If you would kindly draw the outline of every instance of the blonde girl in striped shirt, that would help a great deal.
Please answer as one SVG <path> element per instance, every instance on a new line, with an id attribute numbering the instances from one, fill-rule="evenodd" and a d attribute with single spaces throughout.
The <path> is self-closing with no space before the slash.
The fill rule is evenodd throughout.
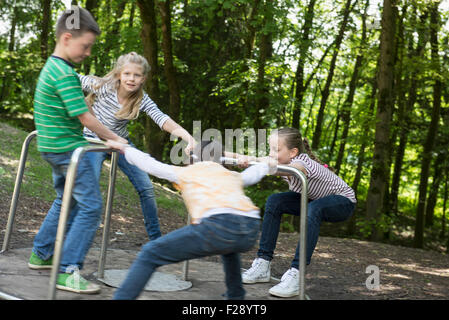
<path id="1" fill-rule="evenodd" d="M 308 186 L 307 239 L 306 265 L 310 264 L 312 255 L 318 240 L 321 222 L 339 222 L 347 220 L 352 216 L 356 202 L 354 191 L 326 165 L 321 162 L 312 152 L 306 139 L 302 139 L 300 132 L 293 128 L 283 128 L 274 131 L 269 137 L 270 151 L 270 157 L 276 159 L 279 164 L 292 166 L 303 172 L 307 176 Z M 273 256 L 280 227 L 282 214 L 301 215 L 300 207 L 302 187 L 299 179 L 293 176 L 282 177 L 288 182 L 290 191 L 271 195 L 267 200 L 263 218 L 262 230 L 257 257 L 253 262 L 251 268 L 244 272 L 242 276 L 243 283 L 270 282 L 270 266 Z M 281 277 L 281 282 L 269 290 L 270 294 L 281 297 L 291 297 L 299 294 L 299 242 L 290 269 Z"/>
<path id="2" fill-rule="evenodd" d="M 86 99 L 91 111 L 101 123 L 122 138 L 127 139 L 130 145 L 135 146 L 130 140 L 127 126 L 130 121 L 138 118 L 140 112 L 144 112 L 163 130 L 181 138 L 189 144 L 185 150 L 187 154 L 192 150 L 196 143 L 190 134 L 167 115 L 161 111 L 143 89 L 150 68 L 146 58 L 134 52 L 130 52 L 119 57 L 113 70 L 102 78 L 79 75 L 83 90 L 87 95 Z M 122 154 L 118 160 L 118 166 L 128 177 L 139 195 L 146 230 L 150 240 L 154 240 L 161 236 L 160 228 L 153 186 L 148 174 L 137 167 L 128 163 Z M 107 153 L 95 153 L 96 157 L 95 168 L 96 174 L 100 176 L 102 164 L 106 157 Z M 84 127 L 84 136 L 98 138 L 90 129 Z"/>

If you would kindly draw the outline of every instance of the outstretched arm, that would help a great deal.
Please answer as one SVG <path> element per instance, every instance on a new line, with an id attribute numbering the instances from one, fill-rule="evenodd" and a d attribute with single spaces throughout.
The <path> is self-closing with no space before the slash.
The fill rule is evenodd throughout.
<path id="1" fill-rule="evenodd" d="M 116 142 L 116 141 L 109 140 L 105 143 L 108 147 L 119 150 L 124 154 L 127 161 L 131 164 L 136 166 L 140 169 L 150 174 L 150 175 L 176 183 L 178 180 L 174 170 L 173 171 L 173 166 L 165 164 L 156 160 L 148 154 L 128 145 Z"/>
<path id="2" fill-rule="evenodd" d="M 194 139 L 188 132 L 187 130 L 186 130 L 174 121 L 171 119 L 167 119 L 164 123 L 162 127 L 163 130 L 180 138 L 186 142 L 188 143 L 188 145 L 185 149 L 185 153 L 188 155 L 194 148 L 197 143 Z"/>
<path id="3" fill-rule="evenodd" d="M 244 186 L 249 186 L 257 183 L 264 177 L 268 174 L 273 174 L 276 172 L 277 162 L 271 159 L 267 159 L 267 160 L 251 166 L 243 171 L 241 174 Z"/>

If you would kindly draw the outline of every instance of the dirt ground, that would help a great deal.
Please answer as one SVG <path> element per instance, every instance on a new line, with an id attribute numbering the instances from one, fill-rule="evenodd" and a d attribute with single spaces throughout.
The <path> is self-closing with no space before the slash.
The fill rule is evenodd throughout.
<path id="1" fill-rule="evenodd" d="M 310 264 L 306 271 L 306 293 L 312 300 L 374 300 L 407 299 L 415 300 L 428 299 L 449 299 L 449 256 L 437 252 L 343 238 L 325 237 L 320 238 Z M 110 233 L 110 248 L 137 250 L 148 240 L 143 224 L 143 219 L 138 205 L 131 213 L 116 206 L 113 209 L 112 225 Z M 16 216 L 10 248 L 21 248 L 30 247 L 44 217 L 51 204 L 38 199 L 21 196 Z M 281 233 L 278 242 L 272 266 L 272 276 L 280 278 L 289 267 L 299 237 L 298 233 Z M 185 225 L 185 218 L 160 208 L 159 215 L 163 234 Z M 3 243 L 11 197 L 6 191 L 0 189 L 0 243 Z M 379 288 L 374 290 L 367 289 L 366 281 L 372 274 L 372 265 L 379 270 Z M 242 255 L 242 268 L 248 268 L 256 255 L 257 247 Z M 102 230 L 100 227 L 93 247 L 100 247 Z M 220 257 L 209 257 L 210 261 L 220 261 Z"/>

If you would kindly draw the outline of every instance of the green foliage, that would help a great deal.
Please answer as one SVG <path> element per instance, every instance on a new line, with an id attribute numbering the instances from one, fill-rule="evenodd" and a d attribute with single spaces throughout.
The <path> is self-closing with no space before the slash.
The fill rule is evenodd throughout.
<path id="1" fill-rule="evenodd" d="M 305 18 L 311 1 L 276 0 L 272 1 L 240 0 L 171 0 L 172 52 L 181 99 L 180 116 L 176 121 L 190 132 L 193 121 L 201 120 L 203 131 L 214 127 L 222 132 L 226 129 L 273 128 L 291 125 L 295 107 L 300 108 L 299 129 L 310 140 L 314 133 L 323 90 L 327 77 L 345 1 L 316 0 L 308 39 L 303 39 Z M 449 99 L 449 90 L 446 85 L 449 79 L 448 10 L 440 7 L 438 33 L 438 63 L 431 56 L 429 0 L 398 1 L 398 17 L 395 40 L 396 50 L 394 110 L 390 130 L 390 177 L 386 190 L 390 192 L 401 130 L 406 130 L 407 137 L 400 176 L 398 208 L 402 214 L 415 215 L 416 195 L 420 181 L 423 146 L 430 123 L 435 80 L 443 82 L 442 111 L 433 154 L 432 167 L 437 156 L 449 147 L 447 114 Z M 351 14 L 336 61 L 336 67 L 324 115 L 322 142 L 316 154 L 331 165 L 335 163 L 342 140 L 342 109 L 348 95 L 355 62 L 358 55 L 363 57 L 352 103 L 348 135 L 346 139 L 342 166 L 339 175 L 351 186 L 356 176 L 357 165 L 361 164 L 360 182 L 356 191 L 362 207 L 368 193 L 373 160 L 376 122 L 378 92 L 375 91 L 378 77 L 379 48 L 382 29 L 371 22 L 381 18 L 382 10 L 371 3 L 368 8 L 368 27 L 365 41 L 361 40 L 362 16 L 367 1 L 357 1 Z M 44 62 L 41 52 L 42 1 L 4 0 L 0 10 L 2 21 L 0 29 L 0 115 L 11 122 L 26 124 L 29 131 L 35 84 Z M 136 1 L 98 0 L 92 11 L 103 32 L 98 38 L 90 57 L 75 68 L 79 72 L 101 76 L 109 72 L 120 55 L 132 51 L 144 54 L 141 32 L 143 24 Z M 161 48 L 162 40 L 160 12 L 156 6 L 158 58 L 158 82 L 160 97 L 154 97 L 162 111 L 168 112 L 170 95 L 164 70 L 165 62 Z M 262 210 L 268 195 L 286 189 L 286 183 L 275 179 L 266 179 L 261 183 L 248 189 L 247 193 Z M 399 222 L 394 218 L 383 218 L 374 224 L 362 215 L 357 219 L 359 232 L 365 237 L 369 237 L 373 227 L 385 230 Z M 141 121 L 133 121 L 129 127 L 131 138 L 140 149 L 145 149 L 145 129 Z M 62 1 L 52 1 L 51 26 L 48 35 L 49 54 L 55 46 L 54 23 L 64 7 Z M 297 105 L 297 64 L 304 61 L 304 87 L 302 101 Z M 435 215 L 442 215 L 443 188 L 440 183 Z M 416 101 L 402 118 L 401 109 L 415 92 Z M 163 159 L 168 159 L 171 145 L 168 141 L 164 147 Z M 38 166 L 29 177 L 45 175 Z M 1 165 L 0 179 L 8 175 L 8 168 Z M 291 223 L 287 218 L 283 223 L 283 230 L 290 230 Z M 301 49 L 306 43 L 310 49 L 300 56 Z M 14 22 L 16 26 L 15 35 L 9 26 Z M 411 90 L 412 78 L 417 89 Z M 81 5 L 86 5 L 88 1 L 77 1 Z M 419 52 L 419 40 L 424 41 Z"/>

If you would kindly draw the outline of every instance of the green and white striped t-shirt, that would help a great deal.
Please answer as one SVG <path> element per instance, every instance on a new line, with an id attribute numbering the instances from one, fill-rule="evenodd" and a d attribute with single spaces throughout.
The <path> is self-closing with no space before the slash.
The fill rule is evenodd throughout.
<path id="1" fill-rule="evenodd" d="M 37 143 L 38 151 L 45 152 L 61 153 L 73 150 L 89 143 L 83 137 L 83 127 L 77 116 L 88 111 L 79 79 L 72 66 L 64 60 L 55 56 L 51 56 L 47 61 L 39 76 L 34 98 L 34 120 L 37 131 Z"/>

